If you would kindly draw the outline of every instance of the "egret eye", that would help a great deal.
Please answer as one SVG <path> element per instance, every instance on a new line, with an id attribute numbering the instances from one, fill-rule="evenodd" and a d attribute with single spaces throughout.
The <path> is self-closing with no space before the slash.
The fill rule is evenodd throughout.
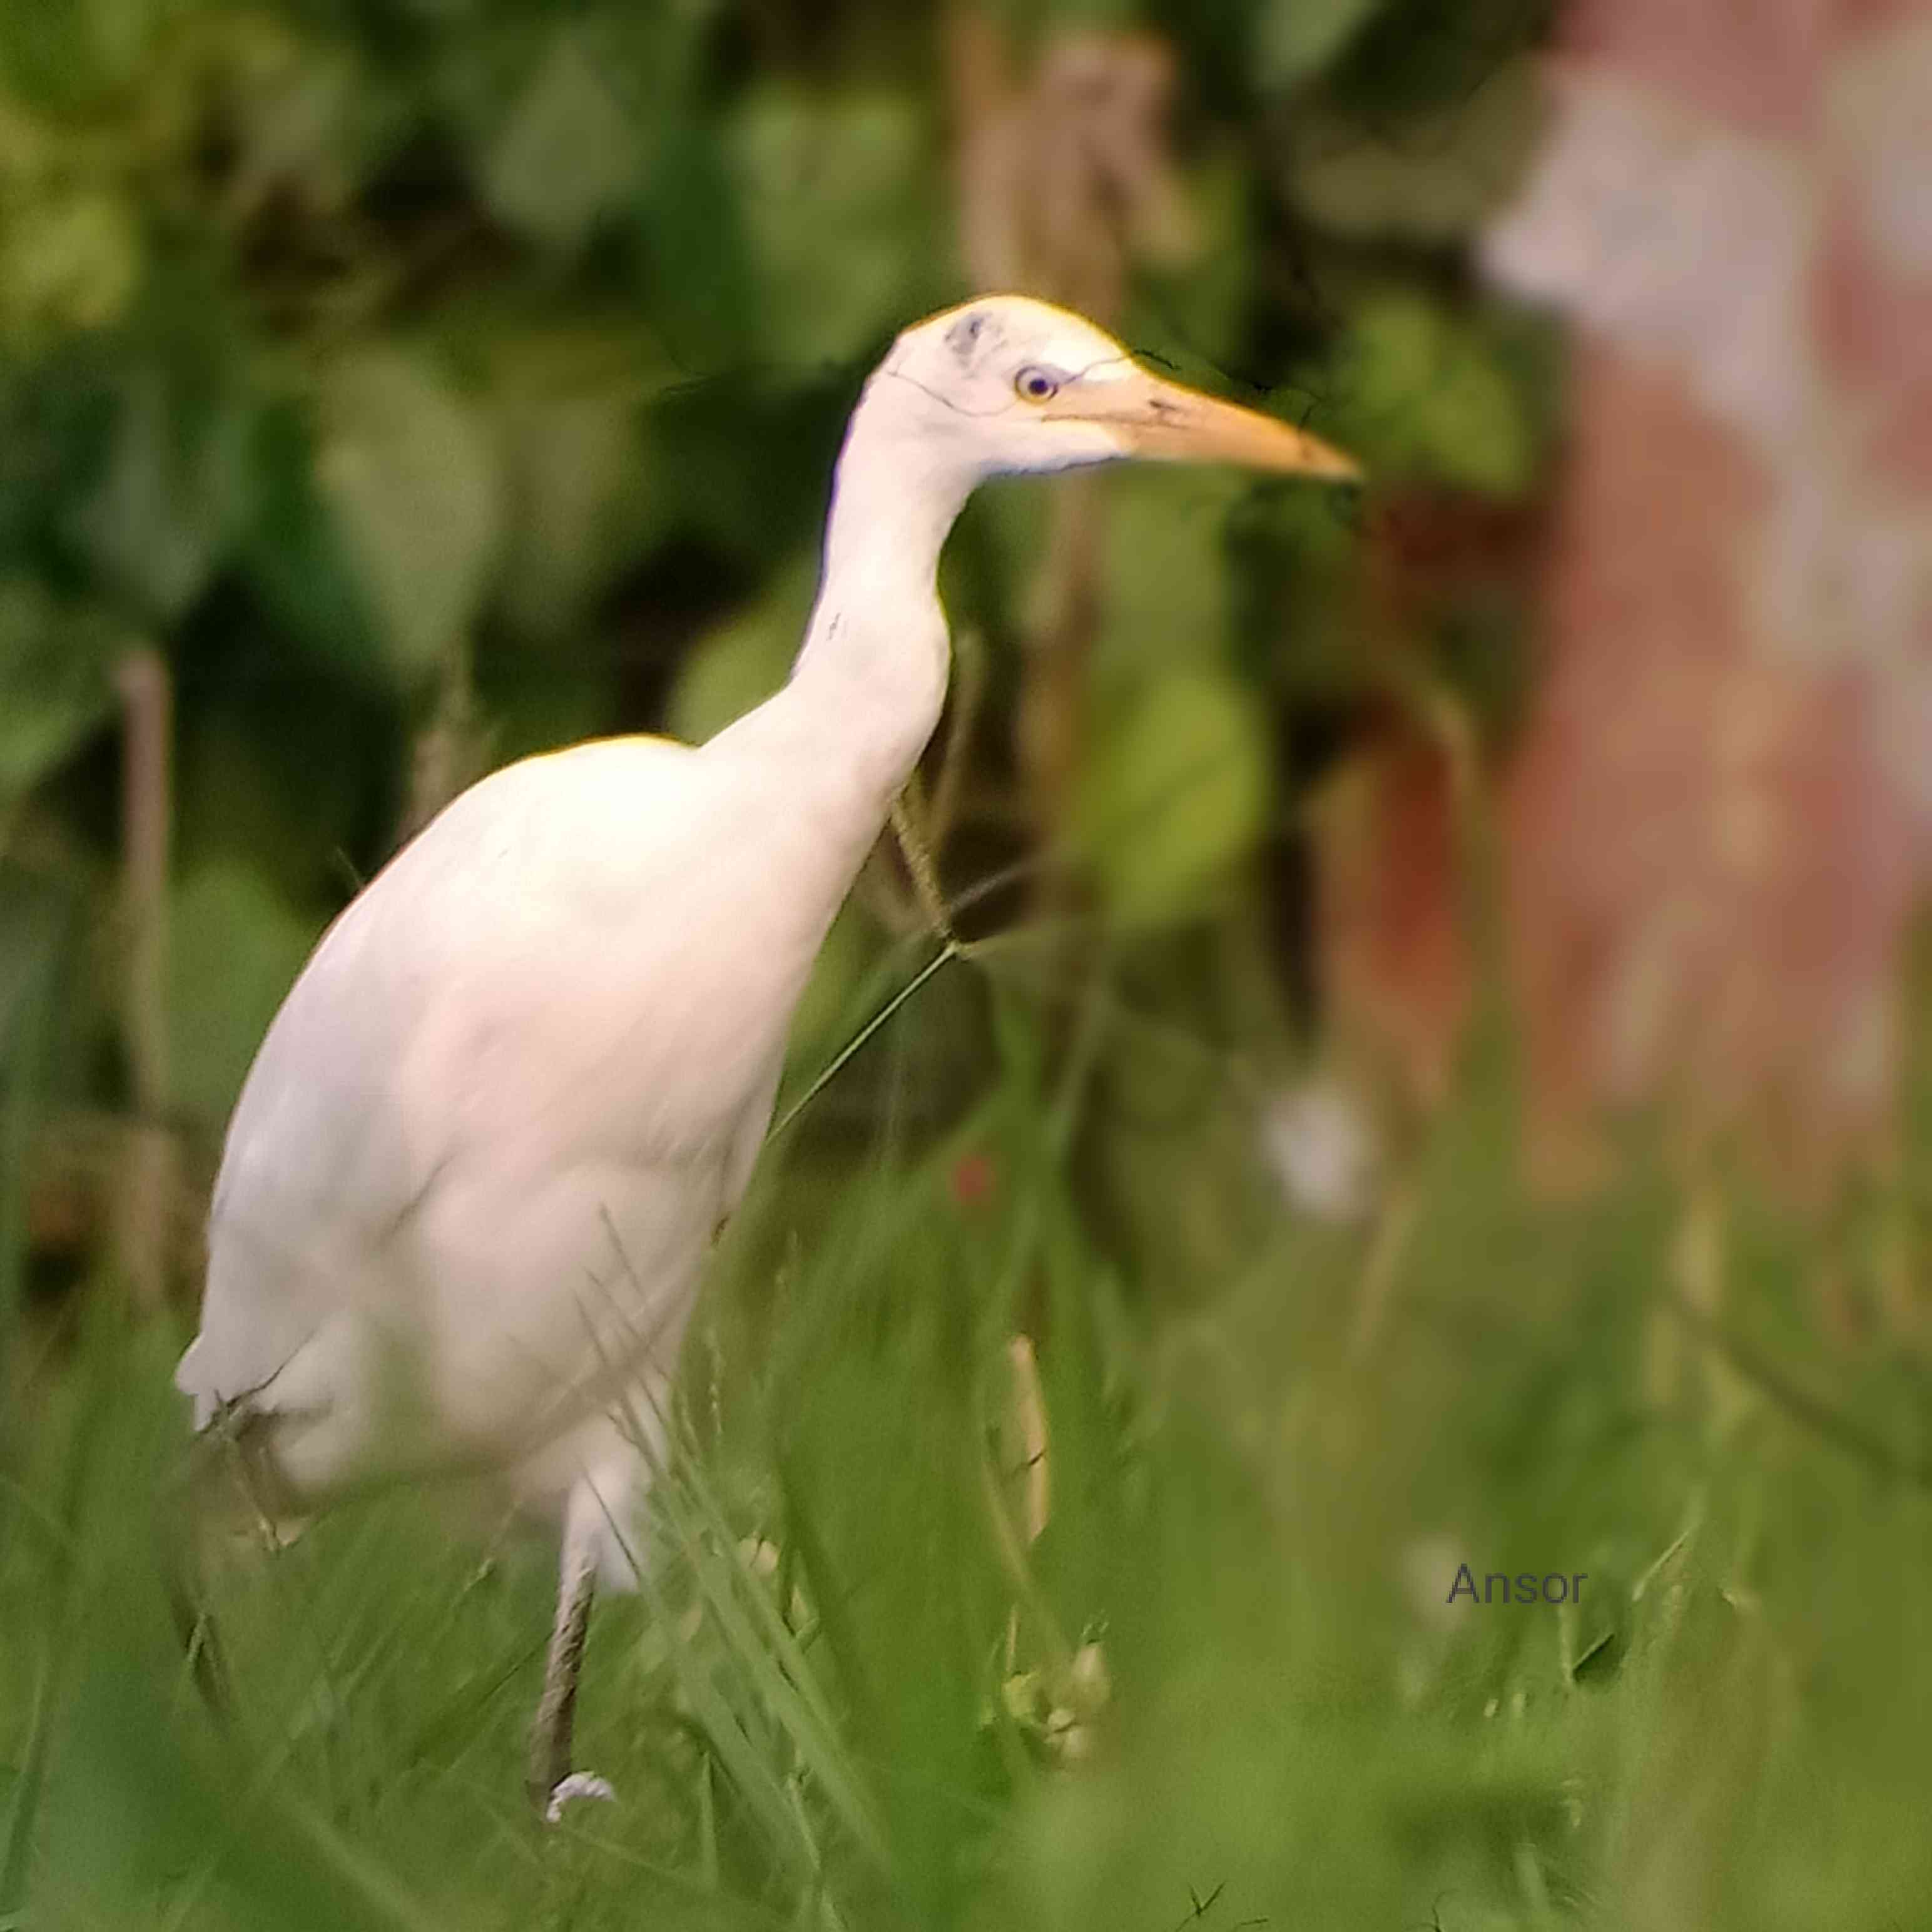
<path id="1" fill-rule="evenodd" d="M 1019 396 L 1030 402 L 1040 403 L 1053 398 L 1060 386 L 1062 379 L 1053 372 L 1035 365 L 1022 369 L 1015 378 L 1015 389 Z"/>

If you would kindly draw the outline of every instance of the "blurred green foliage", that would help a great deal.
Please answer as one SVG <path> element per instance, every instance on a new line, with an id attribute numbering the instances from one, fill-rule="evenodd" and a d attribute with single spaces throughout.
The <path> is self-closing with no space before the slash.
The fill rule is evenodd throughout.
<path id="1" fill-rule="evenodd" d="M 403 740 L 422 728 L 459 657 L 476 688 L 486 755 L 506 757 L 604 728 L 712 729 L 784 674 L 844 408 L 895 328 L 961 292 L 938 23 L 856 3 L 807 10 L 699 0 L 550 8 L 502 0 L 228 5 L 208 0 L 38 0 L 0 22 L 0 784 L 14 809 L 112 856 L 112 818 L 100 807 L 115 656 L 136 640 L 162 647 L 178 685 L 182 898 L 174 916 L 189 958 L 234 946 L 264 970 L 383 859 L 407 812 Z M 1196 376 L 1251 388 L 1352 440 L 1388 476 L 1510 496 L 1533 487 L 1550 410 L 1481 305 L 1442 272 L 1461 236 L 1508 188 L 1534 117 L 1520 80 L 1534 14 L 1384 0 L 1186 9 L 1011 10 L 999 16 L 1022 61 L 1065 28 L 1150 26 L 1181 56 L 1178 152 L 1196 249 L 1141 282 L 1128 334 Z M 1132 920 L 1187 914 L 1279 832 L 1262 766 L 1307 655 L 1280 597 L 1238 586 L 1350 573 L 1360 548 L 1328 508 L 1256 522 L 1252 486 L 1167 477 L 1124 482 L 1112 499 L 1091 762 L 1075 839 Z M 1041 558 L 1037 490 L 979 506 L 946 567 L 954 608 L 992 642 L 1000 708 Z M 1143 794 L 1189 777 L 1160 719 L 1184 713 L 1232 763 L 1143 848 Z M 231 1053 L 181 1060 L 179 1110 L 212 1130 L 238 1072 Z M 996 799 L 1010 728 L 998 710 L 975 740 Z M 254 890 L 188 890 L 214 861 L 254 867 Z M 1269 557 L 1228 560 L 1231 525 L 1241 515 Z M 1146 677 L 1155 663 L 1185 676 L 1168 704 Z"/>
<path id="2" fill-rule="evenodd" d="M 1922 1925 L 1932 1870 L 1923 1820 L 1932 1556 L 1920 1388 L 1874 1348 L 1825 1378 L 1805 1358 L 1808 1271 L 1862 1253 L 1737 1192 L 1726 1214 L 1739 1354 L 1785 1364 L 1768 1383 L 1691 1352 L 1660 1396 L 1654 1358 L 1688 1337 L 1671 1311 L 1675 1186 L 1647 1162 L 1592 1203 L 1562 1210 L 1526 1201 L 1507 1072 L 1476 1070 L 1418 1163 L 1382 1346 L 1354 1339 L 1377 1264 L 1352 1232 L 1276 1222 L 1196 1316 L 1151 1325 L 1080 1209 L 1038 1012 L 1005 968 L 961 968 L 1002 1046 L 982 1103 L 920 1157 L 882 1114 L 858 1167 L 812 1142 L 782 1139 L 728 1244 L 688 1359 L 676 1462 L 654 1495 L 646 1594 L 601 1607 L 580 1710 L 580 1751 L 622 1794 L 547 1832 L 520 1810 L 514 1780 L 548 1609 L 549 1552 L 452 1537 L 448 1498 L 405 1493 L 340 1510 L 273 1553 L 239 1524 L 206 1540 L 197 1599 L 238 1696 L 230 1726 L 212 1728 L 173 1642 L 163 1584 L 183 1448 L 161 1333 L 130 1328 L 104 1298 L 59 1343 L 65 1366 L 0 1496 L 0 1912 L 31 1926 L 1119 1928 L 1439 1924 L 1459 1928 Z M 1007 1341 L 1022 1303 L 1041 1343 L 1050 1510 L 1016 1580 Z M 1458 1567 L 1586 1574 L 1581 1598 L 1557 1606 L 1448 1600 Z M 905 1114 L 932 1024 L 915 1004 L 873 1046 Z"/>
<path id="3" fill-rule="evenodd" d="M 272 1560 L 243 1540 L 212 1545 L 205 1583 L 234 1684 L 234 1728 L 207 1724 L 172 1646 L 165 1557 L 183 1425 L 166 1322 L 130 1324 L 97 1249 L 86 1292 L 48 1273 L 52 1129 L 130 1102 L 114 916 L 119 850 L 116 667 L 136 645 L 164 654 L 174 681 L 166 1120 L 205 1165 L 268 1015 L 331 914 L 393 849 L 431 726 L 458 716 L 474 763 L 610 729 L 702 738 L 784 676 L 808 601 L 830 464 L 863 374 L 897 327 L 962 293 L 940 23 L 871 0 L 25 0 L 0 10 L 0 1925 L 1094 1927 L 1096 1930 L 1930 1925 L 1923 1372 L 1874 1342 L 1826 1387 L 1808 1283 L 1822 1270 L 1872 1287 L 1904 1217 L 1922 1221 L 1932 1079 L 1915 1088 L 1900 1196 L 1821 1234 L 1720 1189 L 1750 1359 L 1770 1378 L 1715 1368 L 1680 1330 L 1672 1285 L 1681 1184 L 1638 1149 L 1617 1189 L 1583 1208 L 1526 1199 L 1504 1048 L 1488 1038 L 1405 1161 L 1393 1207 L 1366 1228 L 1285 1224 L 1254 1117 L 1311 1045 L 1285 992 L 1300 812 L 1333 747 L 1388 704 L 1461 707 L 1500 735 L 1520 704 L 1521 614 L 1492 586 L 1378 606 L 1373 520 L 1290 486 L 1162 472 L 1109 478 L 1088 740 L 1066 823 L 1044 853 L 1012 795 L 1014 716 L 1049 485 L 998 487 L 971 506 L 944 565 L 947 600 L 986 668 L 946 874 L 965 893 L 997 873 L 1022 882 L 980 902 L 972 930 L 1004 926 L 1047 862 L 1077 862 L 1101 915 L 1070 976 L 1052 931 L 1007 926 L 938 975 L 802 1115 L 767 1159 L 691 1347 L 682 1427 L 689 1454 L 658 1490 L 649 1599 L 602 1614 L 584 1703 L 584 1754 L 624 1795 L 546 1839 L 515 1808 L 518 1746 L 546 1614 L 548 1558 L 506 1551 L 482 1569 L 421 1498 L 394 1497 L 320 1522 Z M 1176 155 L 1197 247 L 1135 278 L 1124 332 L 1184 375 L 1303 419 L 1358 450 L 1388 495 L 1491 508 L 1533 501 L 1561 428 L 1562 358 L 1549 328 L 1473 286 L 1466 242 L 1508 194 L 1538 124 L 1525 56 L 1547 10 L 1512 0 L 1092 0 L 994 9 L 1023 57 L 1072 26 L 1151 31 L 1174 49 L 1181 76 Z M 801 1091 L 898 986 L 915 944 L 862 891 L 836 928 L 801 1015 L 789 1093 Z M 1016 1570 L 1002 1433 L 1009 1344 L 1038 1337 L 1052 1508 Z M 1452 1615 L 1440 1599 L 1466 1557 L 1589 1571 L 1581 1606 Z M 1357 1339 L 1365 1303 L 1387 1303 L 1382 1345 Z"/>

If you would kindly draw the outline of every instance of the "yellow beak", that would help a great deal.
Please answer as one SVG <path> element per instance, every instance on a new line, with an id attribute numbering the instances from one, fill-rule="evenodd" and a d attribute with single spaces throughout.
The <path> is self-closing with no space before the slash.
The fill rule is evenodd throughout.
<path id="1" fill-rule="evenodd" d="M 1292 424 L 1159 378 L 1137 368 L 1114 380 L 1072 383 L 1040 407 L 1042 416 L 1102 424 L 1120 436 L 1125 453 L 1140 459 L 1226 464 L 1261 470 L 1346 481 L 1360 478 L 1360 466 L 1346 454 Z"/>

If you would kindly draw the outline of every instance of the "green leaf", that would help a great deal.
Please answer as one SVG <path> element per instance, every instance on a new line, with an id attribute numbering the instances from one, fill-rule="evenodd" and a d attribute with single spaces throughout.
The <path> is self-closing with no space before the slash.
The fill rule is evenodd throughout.
<path id="1" fill-rule="evenodd" d="M 586 328 L 521 332 L 490 345 L 488 367 L 510 510 L 505 533 L 498 604 L 514 627 L 532 638 L 560 639 L 581 622 L 592 601 L 619 571 L 642 556 L 661 532 L 666 517 L 665 490 L 640 425 L 639 400 L 666 378 L 663 355 L 636 329 Z"/>
<path id="2" fill-rule="evenodd" d="M 734 367 L 745 358 L 757 334 L 761 301 L 741 198 L 732 177 L 731 161 L 714 123 L 692 116 L 671 115 L 659 127 L 638 201 L 638 217 L 646 272 L 646 307 L 685 376 L 694 379 Z"/>
<path id="3" fill-rule="evenodd" d="M 936 299 L 930 214 L 922 188 L 928 171 L 928 134 L 918 108 L 906 97 L 878 94 L 822 100 L 772 86 L 757 92 L 737 112 L 729 138 L 746 226 L 768 290 L 764 334 L 772 353 L 796 362 L 850 361 Z"/>
<path id="4" fill-rule="evenodd" d="M 122 403 L 106 470 L 73 518 L 74 535 L 97 568 L 147 618 L 166 625 L 178 616 L 204 586 L 239 526 L 244 507 L 249 418 L 231 398 L 155 364 L 133 370 L 122 384 Z"/>
<path id="5" fill-rule="evenodd" d="M 71 108 L 133 82 L 148 56 L 156 28 L 163 14 L 173 10 L 170 0 L 30 0 L 30 3 L 0 6 L 0 74 L 25 97 L 52 105 Z"/>
<path id="6" fill-rule="evenodd" d="M 63 609 L 38 581 L 16 577 L 0 580 L 0 807 L 22 796 L 73 754 L 112 713 L 115 703 L 111 674 L 115 642 L 113 629 L 98 613 Z"/>
<path id="7" fill-rule="evenodd" d="M 290 400 L 266 406 L 256 418 L 250 449 L 251 514 L 238 548 L 237 564 L 285 637 L 361 683 L 386 684 L 389 662 L 375 630 L 376 615 L 350 554 L 345 534 L 319 488 L 316 463 L 317 436 L 307 414 Z"/>
<path id="8" fill-rule="evenodd" d="M 319 935 L 316 922 L 295 912 L 253 869 L 218 860 L 196 868 L 178 888 L 171 907 L 168 976 L 173 1105 L 210 1126 L 226 1120 L 263 1034 Z"/>
<path id="9" fill-rule="evenodd" d="M 507 428 L 518 516 L 506 556 L 502 597 L 512 620 L 532 635 L 559 635 L 580 620 L 590 602 L 652 526 L 652 494 L 645 465 L 647 452 L 628 411 L 602 395 L 563 398 L 517 410 Z"/>
<path id="10" fill-rule="evenodd" d="M 1382 3 L 1382 0 L 1272 0 L 1255 22 L 1254 56 L 1257 78 L 1265 88 L 1286 88 L 1322 70 L 1336 57 Z"/>
<path id="11" fill-rule="evenodd" d="M 1336 406 L 1332 419 L 1338 440 L 1364 457 L 1372 473 L 1424 477 L 1499 496 L 1520 494 L 1533 479 L 1538 453 L 1534 426 L 1500 355 L 1480 324 L 1450 316 L 1423 296 L 1403 292 L 1379 297 L 1362 309 L 1337 353 L 1331 384 Z"/>
<path id="12" fill-rule="evenodd" d="M 1624 1660 L 1624 1644 L 1618 1630 L 1607 1628 L 1599 1634 L 1584 1648 L 1571 1670 L 1572 1681 L 1598 1687 L 1613 1681 Z"/>
<path id="13" fill-rule="evenodd" d="M 816 557 L 800 557 L 782 570 L 760 602 L 700 640 L 688 653 L 669 704 L 668 723 L 672 734 L 688 742 L 701 743 L 779 688 L 784 683 L 802 640 L 817 584 Z"/>
<path id="14" fill-rule="evenodd" d="M 1252 316 L 1258 253 L 1252 231 L 1253 184 L 1250 170 L 1234 148 L 1222 146 L 1189 172 L 1181 193 L 1185 235 L 1169 252 L 1138 266 L 1138 296 L 1130 316 L 1126 337 L 1138 349 L 1156 350 L 1178 362 L 1226 368 L 1244 356 Z"/>
<path id="15" fill-rule="evenodd" d="M 1180 664 L 1211 663 L 1222 658 L 1227 636 L 1229 603 L 1225 537 L 1229 512 L 1252 487 L 1251 480 L 1230 472 L 1128 469 L 1107 479 L 1104 610 L 1095 669 L 1105 694 L 1117 693 Z"/>
<path id="16" fill-rule="evenodd" d="M 142 241 L 133 211 L 120 196 L 104 190 L 86 188 L 48 198 L 10 198 L 0 232 L 0 337 L 16 346 L 34 346 L 45 336 L 65 330 L 101 328 L 120 319 L 139 284 L 142 264 Z"/>
<path id="17" fill-rule="evenodd" d="M 1347 236 L 1394 236 L 1430 243 L 1453 240 L 1470 233 L 1513 194 L 1543 133 L 1542 92 L 1532 61 L 1525 57 L 1506 62 L 1471 92 L 1440 108 L 1408 116 L 1394 126 L 1367 123 L 1341 112 L 1313 107 L 1298 116 L 1288 152 L 1287 184 L 1291 196 L 1307 214 Z"/>
<path id="18" fill-rule="evenodd" d="M 504 220 L 550 247 L 564 250 L 580 244 L 598 216 L 620 200 L 636 178 L 642 150 L 638 134 L 577 32 L 561 32 L 503 127 L 483 170 L 482 185 L 488 203 Z"/>
<path id="19" fill-rule="evenodd" d="M 226 87 L 234 101 L 235 178 L 228 195 L 237 208 L 258 209 L 274 195 L 292 199 L 305 209 L 338 212 L 348 204 L 386 146 L 396 136 L 398 113 L 392 81 L 343 46 L 302 40 L 272 18 L 244 16 L 230 24 L 221 38 L 220 56 L 226 67 Z M 196 123 L 190 108 L 184 133 L 193 139 Z"/>
<path id="20" fill-rule="evenodd" d="M 1092 860 L 1115 915 L 1129 924 L 1158 920 L 1184 912 L 1253 848 L 1266 823 L 1270 790 L 1269 747 L 1255 700 L 1228 676 L 1203 667 L 1175 671 L 1143 686 L 1104 731 L 1082 776 L 1075 807 L 1075 831 Z"/>
<path id="21" fill-rule="evenodd" d="M 502 522 L 501 477 L 496 448 L 467 402 L 427 361 L 401 350 L 359 350 L 336 362 L 323 376 L 320 394 L 322 432 L 316 478 L 344 539 L 395 670 L 407 679 L 423 676 L 472 620 L 484 594 Z"/>

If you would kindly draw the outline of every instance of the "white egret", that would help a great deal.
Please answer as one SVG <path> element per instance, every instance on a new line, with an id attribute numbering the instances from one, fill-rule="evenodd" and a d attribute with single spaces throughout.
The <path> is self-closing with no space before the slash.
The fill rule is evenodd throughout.
<path id="1" fill-rule="evenodd" d="M 232 1115 L 213 1202 L 202 1324 L 176 1375 L 202 1429 L 218 1423 L 242 1445 L 272 1508 L 297 1514 L 380 1477 L 467 1468 L 562 1524 L 556 1616 L 530 1760 L 532 1796 L 554 1808 L 592 1781 L 568 1775 L 574 1690 L 595 1582 L 629 1578 L 626 1534 L 646 1470 L 616 1412 L 621 1388 L 662 1395 L 714 1234 L 742 1195 L 766 1131 L 791 1016 L 823 938 L 940 716 L 949 670 L 949 634 L 934 585 L 940 546 L 968 496 L 983 478 L 1138 458 L 1217 461 L 1343 479 L 1354 466 L 1298 428 L 1162 380 L 1082 318 L 1033 299 L 981 298 L 908 328 L 866 385 L 838 456 L 818 597 L 789 682 L 700 748 L 640 736 L 606 739 L 518 763 L 476 783 L 434 819 L 342 913 L 318 945 L 266 1036 Z"/>

